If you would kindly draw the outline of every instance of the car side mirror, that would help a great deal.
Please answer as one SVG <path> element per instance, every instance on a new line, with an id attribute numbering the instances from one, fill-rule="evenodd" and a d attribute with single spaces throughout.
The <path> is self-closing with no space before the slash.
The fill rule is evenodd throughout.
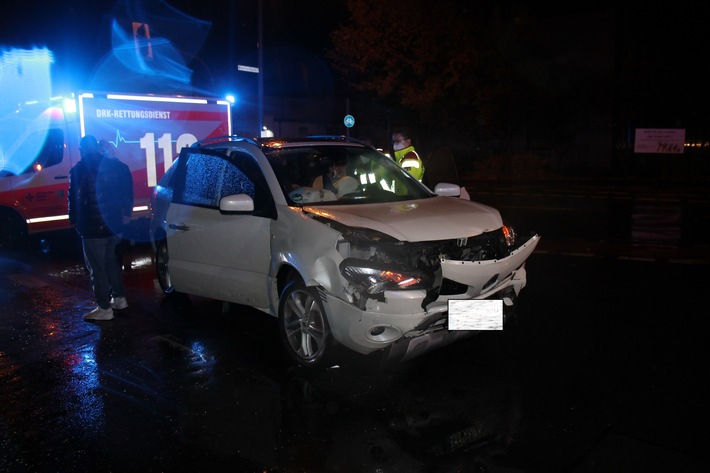
<path id="1" fill-rule="evenodd" d="M 459 197 L 461 193 L 461 189 L 458 185 L 450 183 L 439 183 L 435 185 L 434 193 L 440 196 Z"/>
<path id="2" fill-rule="evenodd" d="M 221 212 L 254 212 L 254 202 L 252 198 L 245 194 L 236 194 L 223 197 L 220 201 L 219 207 Z"/>

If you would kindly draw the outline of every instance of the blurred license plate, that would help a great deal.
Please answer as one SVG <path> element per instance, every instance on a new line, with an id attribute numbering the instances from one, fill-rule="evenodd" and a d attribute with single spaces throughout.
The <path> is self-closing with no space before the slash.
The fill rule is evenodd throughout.
<path id="1" fill-rule="evenodd" d="M 450 300 L 448 303 L 448 326 L 449 330 L 503 330 L 503 302 L 500 300 Z"/>

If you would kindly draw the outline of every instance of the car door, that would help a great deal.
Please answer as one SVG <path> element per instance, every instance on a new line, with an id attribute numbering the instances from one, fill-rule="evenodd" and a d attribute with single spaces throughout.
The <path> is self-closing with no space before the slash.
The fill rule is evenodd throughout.
<path id="1" fill-rule="evenodd" d="M 173 283 L 178 291 L 263 308 L 268 307 L 267 276 L 270 265 L 270 226 L 274 215 L 273 202 L 262 174 L 252 157 L 242 153 L 233 153 L 229 156 L 214 150 L 186 150 L 180 158 L 173 199 L 166 216 L 170 271 Z M 220 198 L 236 194 L 246 194 L 254 200 L 255 211 L 246 213 L 224 213 L 219 210 Z"/>

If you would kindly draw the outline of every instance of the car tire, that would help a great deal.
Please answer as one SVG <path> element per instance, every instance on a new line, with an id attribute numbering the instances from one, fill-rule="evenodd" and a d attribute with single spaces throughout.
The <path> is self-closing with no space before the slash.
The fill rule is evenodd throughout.
<path id="1" fill-rule="evenodd" d="M 293 280 L 286 285 L 280 296 L 278 313 L 279 329 L 284 348 L 288 356 L 300 366 L 315 369 L 328 367 L 334 346 L 323 305 L 315 289 L 308 287 L 300 280 Z"/>
<path id="2" fill-rule="evenodd" d="M 163 293 L 167 295 L 175 295 L 177 292 L 172 284 L 169 268 L 169 255 L 167 241 L 165 240 L 160 240 L 156 246 L 156 252 L 155 259 L 157 279 Z"/>

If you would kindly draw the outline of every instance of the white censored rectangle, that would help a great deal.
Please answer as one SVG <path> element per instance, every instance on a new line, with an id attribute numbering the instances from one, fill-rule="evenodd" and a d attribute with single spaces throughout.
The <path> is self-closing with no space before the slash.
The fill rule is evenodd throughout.
<path id="1" fill-rule="evenodd" d="M 448 326 L 449 330 L 503 330 L 503 300 L 450 300 L 448 303 Z"/>

